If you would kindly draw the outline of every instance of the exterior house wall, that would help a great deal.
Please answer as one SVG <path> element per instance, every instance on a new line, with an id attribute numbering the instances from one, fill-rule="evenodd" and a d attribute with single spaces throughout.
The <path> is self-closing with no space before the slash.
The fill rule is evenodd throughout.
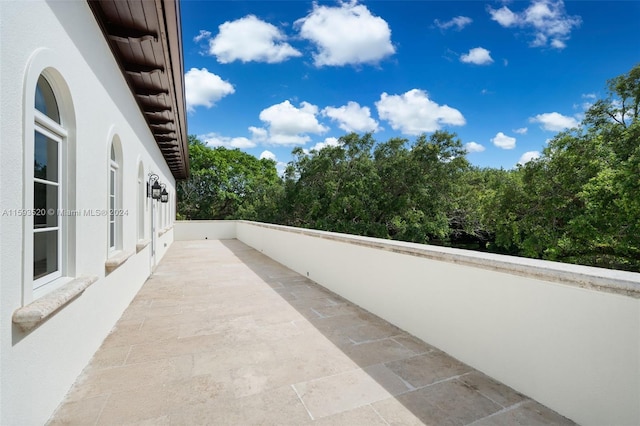
<path id="1" fill-rule="evenodd" d="M 638 425 L 640 419 L 640 274 L 468 251 L 250 222 L 240 221 L 235 223 L 237 239 L 354 303 L 581 424 L 588 425 Z M 221 232 L 228 224 L 199 222 L 177 222 L 175 226 L 176 241 Z"/>
<path id="2" fill-rule="evenodd" d="M 175 181 L 87 3 L 79 1 L 69 2 L 0 2 L 0 53 L 0 129 L 0 228 L 2 237 L 0 249 L 0 425 L 44 424 L 50 416 L 173 240 L 173 215 L 167 212 L 163 226 L 157 226 L 156 254 L 152 257 L 152 245 L 138 244 L 140 239 L 151 239 L 151 209 L 161 204 L 146 198 L 141 203 L 138 197 L 149 173 L 157 174 L 170 194 L 175 194 Z M 66 270 L 71 277 L 89 276 L 97 279 L 91 286 L 32 330 L 24 331 L 12 321 L 14 312 L 55 289 L 55 285 L 48 285 L 36 295 L 31 289 L 30 221 L 14 212 L 31 205 L 28 197 L 33 171 L 33 157 L 28 158 L 28 144 L 33 142 L 33 99 L 37 78 L 43 70 L 53 77 L 54 89 L 70 130 L 65 145 L 72 153 L 67 167 L 69 178 L 63 185 L 70 201 L 66 208 L 74 210 L 77 216 L 66 218 L 68 233 L 63 248 Z M 121 161 L 119 169 L 122 193 L 121 241 L 115 254 L 108 251 L 108 216 L 94 212 L 108 209 L 110 147 L 113 140 L 119 140 Z M 117 254 L 132 254 L 127 260 L 110 273 L 106 268 L 107 260 Z M 139 232 L 139 207 L 143 204 L 144 232 Z M 139 184 L 141 164 L 145 181 Z"/>

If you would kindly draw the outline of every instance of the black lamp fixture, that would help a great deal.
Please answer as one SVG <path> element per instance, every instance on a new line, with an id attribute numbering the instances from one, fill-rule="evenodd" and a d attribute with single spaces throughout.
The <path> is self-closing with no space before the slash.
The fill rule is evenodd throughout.
<path id="1" fill-rule="evenodd" d="M 160 199 L 162 203 L 168 203 L 168 193 L 166 190 L 166 186 L 165 184 L 161 184 L 162 190 L 160 195 Z"/>
<path id="2" fill-rule="evenodd" d="M 160 184 L 158 175 L 149 173 L 149 180 L 147 184 L 147 197 L 156 200 L 161 200 L 161 192 L 162 188 Z"/>

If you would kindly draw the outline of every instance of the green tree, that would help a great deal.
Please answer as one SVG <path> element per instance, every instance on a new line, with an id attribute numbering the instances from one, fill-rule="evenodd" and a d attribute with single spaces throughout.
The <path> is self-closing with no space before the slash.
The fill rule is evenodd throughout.
<path id="1" fill-rule="evenodd" d="M 189 219 L 249 219 L 270 221 L 275 217 L 277 208 L 274 199 L 281 185 L 276 169 L 274 161 L 266 159 L 259 160 L 251 155 L 236 149 L 232 150 L 223 147 L 211 148 L 193 136 L 189 136 L 190 178 L 178 183 L 178 212 L 180 216 Z"/>
<path id="2" fill-rule="evenodd" d="M 282 208 L 288 215 L 287 223 L 291 225 L 365 235 L 379 235 L 374 230 L 376 226 L 372 216 L 377 209 L 374 195 L 377 179 L 371 156 L 371 148 L 375 142 L 370 133 L 362 136 L 353 133 L 340 137 L 338 146 L 330 146 L 306 154 L 300 147 L 293 150 L 294 159 L 289 165 L 285 174 L 285 204 Z"/>
<path id="3" fill-rule="evenodd" d="M 453 190 L 463 172 L 468 166 L 461 143 L 454 135 L 447 132 L 437 132 L 428 137 L 421 135 L 410 147 L 406 139 L 393 139 L 377 145 L 371 134 L 358 135 L 354 133 L 341 137 L 338 145 L 307 153 L 298 148 L 293 151 L 294 159 L 289 165 L 285 178 L 285 191 L 283 211 L 288 213 L 286 224 L 363 235 L 423 242 L 433 239 L 446 240 L 449 234 L 449 223 L 447 214 L 453 207 L 455 200 Z"/>
<path id="4" fill-rule="evenodd" d="M 636 66 L 631 72 L 608 81 L 609 97 L 596 102 L 588 111 L 580 127 L 558 134 L 551 140 L 540 158 L 530 162 L 515 171 L 519 182 L 512 188 L 506 188 L 495 209 L 506 221 L 496 227 L 496 244 L 505 250 L 516 248 L 518 253 L 525 256 L 622 269 L 640 270 L 640 159 L 640 124 L 638 118 L 640 99 L 640 66 Z"/>

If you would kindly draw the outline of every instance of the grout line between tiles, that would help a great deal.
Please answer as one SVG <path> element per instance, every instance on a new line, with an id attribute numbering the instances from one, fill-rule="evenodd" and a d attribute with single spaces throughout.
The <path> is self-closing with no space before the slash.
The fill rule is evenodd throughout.
<path id="1" fill-rule="evenodd" d="M 106 406 L 108 403 L 108 402 L 112 395 L 112 393 L 109 393 L 102 406 L 99 413 L 98 414 L 94 423 L 94 426 L 98 425 L 98 424 Z"/>
<path id="2" fill-rule="evenodd" d="M 315 420 L 314 416 L 312 414 L 309 409 L 308 409 L 301 396 L 298 392 L 294 385 L 292 384 L 291 386 L 303 406 L 307 412 L 311 420 Z"/>
<path id="3" fill-rule="evenodd" d="M 524 400 L 519 402 L 508 407 L 506 407 L 502 409 L 490 414 L 490 415 L 477 419 L 472 422 L 465 425 L 466 426 L 471 426 L 482 420 L 484 420 L 489 419 L 497 415 L 508 412 L 515 409 L 519 407 L 530 400 L 526 399 Z"/>
<path id="4" fill-rule="evenodd" d="M 369 405 L 380 419 L 387 425 L 390 426 L 390 423 L 376 410 L 374 406 L 370 403 Z"/>

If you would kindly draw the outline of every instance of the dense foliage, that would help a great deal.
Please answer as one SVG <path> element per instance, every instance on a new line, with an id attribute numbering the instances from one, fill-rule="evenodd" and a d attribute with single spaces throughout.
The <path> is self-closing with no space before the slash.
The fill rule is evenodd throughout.
<path id="1" fill-rule="evenodd" d="M 178 185 L 179 215 L 191 219 L 242 218 L 309 228 L 425 243 L 445 244 L 531 257 L 635 271 L 640 271 L 640 69 L 639 64 L 629 72 L 608 82 L 609 96 L 596 102 L 588 111 L 580 127 L 557 134 L 548 144 L 539 158 L 511 170 L 476 168 L 467 161 L 462 143 L 454 134 L 444 131 L 418 137 L 414 142 L 400 137 L 377 143 L 371 134 L 350 134 L 340 138 L 340 144 L 309 152 L 297 147 L 281 179 L 272 160 L 259 160 L 238 150 L 208 147 L 194 137 L 190 137 L 191 177 Z"/>
<path id="2" fill-rule="evenodd" d="M 230 150 L 222 147 L 210 148 L 194 136 L 189 136 L 190 177 L 186 180 L 178 182 L 177 192 L 178 202 L 177 209 L 179 219 L 232 219 L 269 220 L 276 208 L 275 203 L 281 190 L 281 180 L 278 176 L 274 161 L 267 159 L 257 159 L 253 156 L 236 149 Z"/>

